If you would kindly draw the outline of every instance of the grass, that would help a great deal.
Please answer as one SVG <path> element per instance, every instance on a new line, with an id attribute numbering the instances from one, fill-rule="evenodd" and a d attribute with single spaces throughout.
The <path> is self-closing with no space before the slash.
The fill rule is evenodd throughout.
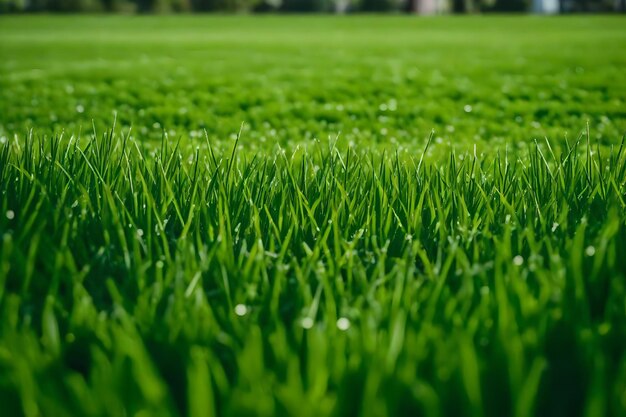
<path id="1" fill-rule="evenodd" d="M 626 154 L 624 147 L 624 81 L 616 76 L 626 57 L 616 51 L 626 42 L 619 19 L 526 19 L 520 18 L 419 20 L 365 17 L 356 19 L 306 18 L 31 18 L 0 19 L 0 98 L 0 293 L 0 402 L 6 415 L 45 416 L 369 416 L 392 415 L 457 416 L 620 416 L 626 414 Z M 104 132 L 116 109 L 119 125 Z M 506 27 L 508 43 L 496 34 Z M 507 78 L 515 94 L 501 87 Z"/>
<path id="2" fill-rule="evenodd" d="M 247 125 L 241 142 L 247 149 L 262 150 L 279 141 L 284 146 L 335 136 L 367 146 L 396 144 L 420 149 L 432 128 L 437 129 L 436 141 L 451 145 L 476 143 L 503 146 L 546 136 L 560 142 L 568 131 L 572 140 L 589 120 L 594 142 L 616 143 L 626 129 L 626 82 L 622 74 L 626 64 L 626 35 L 621 17 L 580 18 L 552 18 L 486 17 L 426 19 L 372 16 L 355 18 L 259 17 L 111 17 L 51 18 L 47 16 L 0 18 L 0 137 L 35 129 L 39 133 L 91 131 L 93 119 L 100 130 L 110 127 L 116 111 L 119 127 L 133 126 L 136 136 L 158 140 L 165 128 L 172 139 L 183 134 L 200 140 L 205 128 L 215 142 L 236 134 L 243 120 Z"/>

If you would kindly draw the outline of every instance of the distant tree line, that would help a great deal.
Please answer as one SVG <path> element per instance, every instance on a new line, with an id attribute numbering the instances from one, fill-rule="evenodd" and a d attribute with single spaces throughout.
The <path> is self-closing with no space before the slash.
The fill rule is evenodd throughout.
<path id="1" fill-rule="evenodd" d="M 438 12 L 464 13 L 487 12 L 525 12 L 531 10 L 533 0 L 0 0 L 0 13 L 41 12 L 57 12 L 62 13 L 83 12 L 168 13 L 201 12 L 242 12 L 261 13 L 265 12 L 306 13 L 312 12 L 325 13 L 368 12 L 374 13 L 391 12 L 418 12 L 422 3 L 436 4 Z M 617 11 L 626 12 L 626 0 L 558 0 L 561 12 L 602 12 Z"/>

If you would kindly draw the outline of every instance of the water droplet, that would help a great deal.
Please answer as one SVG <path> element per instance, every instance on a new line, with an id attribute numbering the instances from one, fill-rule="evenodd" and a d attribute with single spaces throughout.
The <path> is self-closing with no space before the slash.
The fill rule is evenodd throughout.
<path id="1" fill-rule="evenodd" d="M 351 324 L 349 320 L 350 319 L 344 318 L 346 317 L 342 317 L 338 319 L 336 324 L 338 329 L 342 331 L 344 331 L 348 330 Z"/>
<path id="2" fill-rule="evenodd" d="M 7 219 L 11 220 L 14 219 L 15 215 L 14 211 L 10 210 L 9 209 L 6 213 L 6 215 Z"/>
<path id="3" fill-rule="evenodd" d="M 518 255 L 513 258 L 513 264 L 517 266 L 521 266 L 524 262 L 524 258 L 520 255 Z"/>
<path id="4" fill-rule="evenodd" d="M 306 317 L 302 319 L 300 325 L 305 329 L 310 329 L 312 328 L 314 324 L 314 320 L 313 319 L 309 317 Z"/>
<path id="5" fill-rule="evenodd" d="M 79 113 L 83 113 L 85 109 L 84 110 L 84 106 L 83 106 L 79 104 L 79 105 L 76 106 L 76 111 Z"/>
<path id="6" fill-rule="evenodd" d="M 235 314 L 241 317 L 246 315 L 248 311 L 248 309 L 246 305 L 242 304 L 237 304 L 235 307 L 234 312 L 235 310 Z"/>
<path id="7" fill-rule="evenodd" d="M 464 110 L 467 114 L 468 113 L 472 112 L 473 109 L 471 105 L 470 106 L 469 104 L 464 106 Z"/>
<path id="8" fill-rule="evenodd" d="M 590 257 L 595 255 L 596 251 L 595 247 L 590 245 L 585 250 L 585 254 Z"/>

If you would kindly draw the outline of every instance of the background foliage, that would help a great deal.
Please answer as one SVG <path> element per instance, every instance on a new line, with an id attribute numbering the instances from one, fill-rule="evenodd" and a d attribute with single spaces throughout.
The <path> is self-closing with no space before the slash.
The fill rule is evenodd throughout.
<path id="1" fill-rule="evenodd" d="M 301 13 L 314 12 L 403 12 L 414 10 L 419 0 L 0 0 L 0 13 L 31 12 L 116 12 L 163 13 L 196 12 L 295 12 Z M 532 0 L 448 0 L 445 10 L 457 13 L 478 12 L 519 12 L 528 11 L 531 6 Z M 561 10 L 565 12 L 593 12 L 626 11 L 626 0 L 560 0 Z"/>

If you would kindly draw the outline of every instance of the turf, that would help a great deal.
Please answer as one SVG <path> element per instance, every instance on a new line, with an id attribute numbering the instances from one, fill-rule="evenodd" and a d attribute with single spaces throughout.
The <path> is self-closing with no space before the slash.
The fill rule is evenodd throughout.
<path id="1" fill-rule="evenodd" d="M 213 140 L 236 134 L 242 121 L 248 123 L 241 142 L 254 149 L 278 142 L 284 145 L 341 134 L 345 140 L 370 145 L 384 143 L 417 144 L 419 149 L 433 127 L 437 132 L 436 140 L 445 143 L 517 144 L 535 137 L 561 141 L 567 132 L 573 140 L 589 120 L 593 138 L 615 144 L 626 129 L 626 80 L 623 74 L 626 63 L 626 33 L 622 17 L 582 18 L 463 18 L 415 19 L 408 17 L 314 18 L 238 17 L 180 17 L 2 18 L 0 26 L 0 135 L 23 134 L 33 127 L 40 134 L 64 130 L 69 134 L 91 130 L 93 119 L 100 130 L 110 127 L 116 112 L 119 126 L 132 126 L 137 136 L 160 139 L 163 128 L 174 138 L 182 134 L 200 137 L 205 127 Z"/>
<path id="2" fill-rule="evenodd" d="M 621 416 L 626 414 L 626 167 L 623 66 L 626 37 L 620 19 L 465 18 L 461 19 L 248 17 L 110 18 L 0 18 L 0 254 L 0 403 L 8 416 L 388 416 Z"/>

